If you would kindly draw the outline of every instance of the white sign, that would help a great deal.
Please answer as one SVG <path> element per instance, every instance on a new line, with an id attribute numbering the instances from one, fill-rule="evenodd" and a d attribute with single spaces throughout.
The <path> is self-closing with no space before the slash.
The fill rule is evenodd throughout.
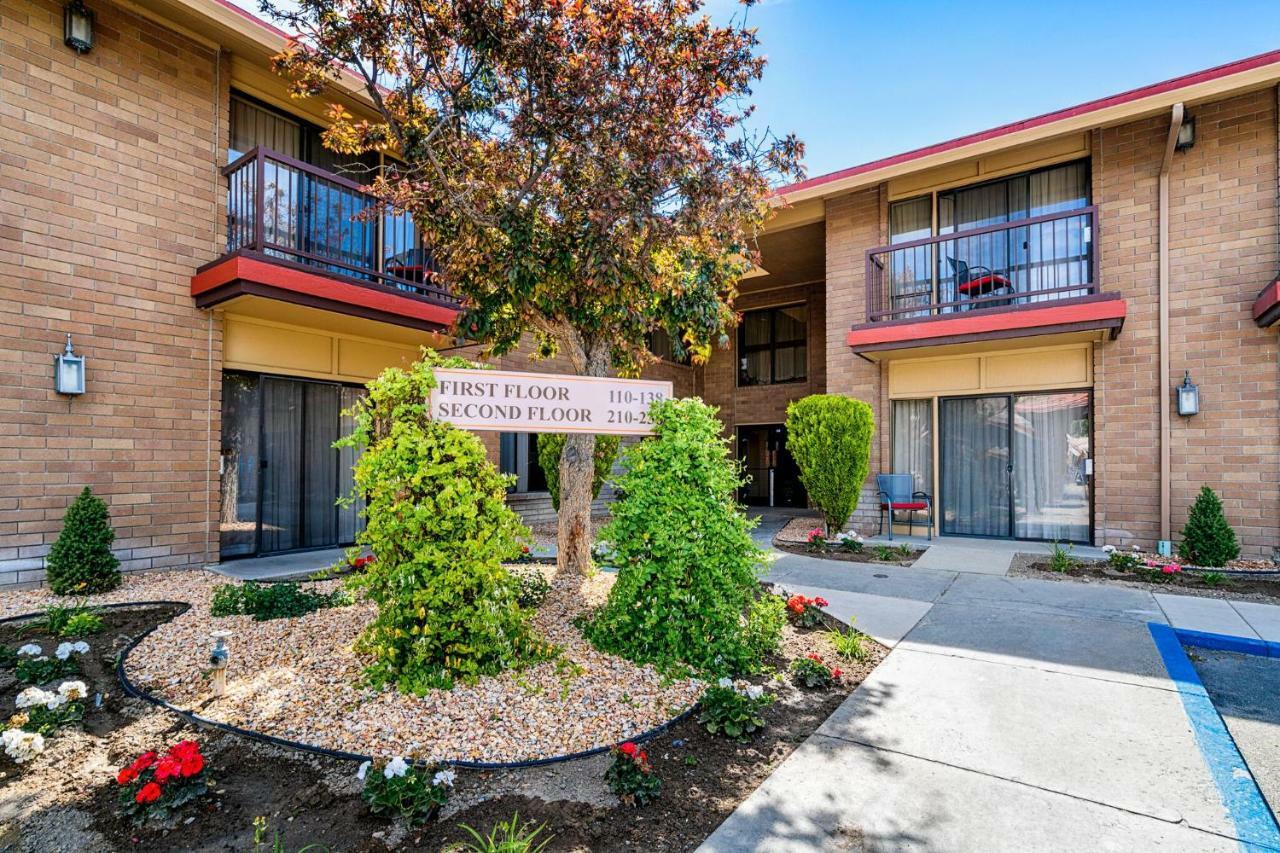
<path id="1" fill-rule="evenodd" d="M 637 380 L 465 369 L 437 368 L 434 372 L 438 384 L 430 396 L 431 417 L 465 429 L 513 432 L 583 432 L 601 434 L 646 435 L 654 430 L 648 415 L 650 403 L 673 397 L 673 384 L 669 381 Z"/>

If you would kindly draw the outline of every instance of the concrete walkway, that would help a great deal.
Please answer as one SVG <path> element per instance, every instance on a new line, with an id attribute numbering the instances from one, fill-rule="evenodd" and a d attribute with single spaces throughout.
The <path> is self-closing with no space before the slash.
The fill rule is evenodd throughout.
<path id="1" fill-rule="evenodd" d="M 931 850 L 943 851 L 1271 850 L 1240 837 L 1219 793 L 1178 694 L 1146 625 L 1190 619 L 1186 614 L 1203 606 L 1122 587 L 1005 577 L 975 553 L 951 551 L 966 571 L 860 565 L 787 554 L 776 558 L 768 578 L 791 590 L 822 594 L 841 619 L 853 614 L 857 626 L 894 650 L 828 721 L 719 827 L 700 849 L 707 851 Z M 1224 601 L 1194 599 L 1220 605 L 1260 635 L 1258 625 L 1272 626 L 1280 608 L 1234 606 Z M 1007 568 L 1004 551 L 994 551 L 988 559 Z M 1006 553 L 1034 547 L 1023 542 Z"/>

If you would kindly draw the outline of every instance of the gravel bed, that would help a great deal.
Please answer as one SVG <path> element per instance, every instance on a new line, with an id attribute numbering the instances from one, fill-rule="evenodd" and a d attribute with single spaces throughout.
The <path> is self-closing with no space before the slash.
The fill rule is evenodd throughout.
<path id="1" fill-rule="evenodd" d="M 552 589 L 533 619 L 534 629 L 563 650 L 558 659 L 417 698 L 391 689 L 374 690 L 357 686 L 364 665 L 350 645 L 376 611 L 368 604 L 321 610 L 298 618 L 256 622 L 246 616 L 213 618 L 208 611 L 213 589 L 229 578 L 197 570 L 130 575 L 119 590 L 90 598 L 90 603 L 164 600 L 189 602 L 191 609 L 146 637 L 128 657 L 126 671 L 134 685 L 206 718 L 271 735 L 331 749 L 381 756 L 411 755 L 425 759 L 509 762 L 539 759 L 611 745 L 669 721 L 695 702 L 703 686 L 694 679 L 667 681 L 654 670 L 595 650 L 572 625 L 573 617 L 604 601 L 614 576 L 601 573 L 592 578 L 559 577 L 554 566 L 544 566 Z M 214 700 L 205 676 L 212 630 L 231 630 L 227 696 Z M 45 589 L 0 594 L 0 616 L 31 612 L 56 599 Z M 335 589 L 339 581 L 303 585 L 321 590 Z"/>

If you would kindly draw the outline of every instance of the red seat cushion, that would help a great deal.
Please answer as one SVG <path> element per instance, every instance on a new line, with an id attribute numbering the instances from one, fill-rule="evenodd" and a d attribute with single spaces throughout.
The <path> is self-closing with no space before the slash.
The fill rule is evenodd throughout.
<path id="1" fill-rule="evenodd" d="M 892 504 L 892 510 L 924 510 L 928 508 L 927 502 L 896 502 Z M 889 504 L 882 503 L 880 507 L 882 510 L 889 509 Z"/>
<path id="2" fill-rule="evenodd" d="M 960 285 L 957 289 L 961 292 L 965 293 L 976 291 L 980 292 L 989 289 L 995 289 L 1009 286 L 1010 282 L 1006 277 L 994 274 L 991 274 L 973 279 Z"/>

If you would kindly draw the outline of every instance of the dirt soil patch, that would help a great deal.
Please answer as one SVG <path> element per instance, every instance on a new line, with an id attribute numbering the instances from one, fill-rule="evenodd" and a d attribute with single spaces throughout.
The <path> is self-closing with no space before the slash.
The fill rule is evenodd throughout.
<path id="1" fill-rule="evenodd" d="M 1155 592 L 1166 592 L 1204 597 L 1238 599 L 1280 604 L 1280 575 L 1264 575 L 1254 571 L 1227 575 L 1217 583 L 1206 582 L 1202 573 L 1188 571 L 1162 576 L 1162 581 L 1150 582 L 1137 573 L 1117 571 L 1103 561 L 1077 560 L 1076 565 L 1063 573 L 1052 570 L 1042 554 L 1018 553 L 1012 560 L 1010 575 L 1071 582 L 1100 583 L 1132 587 Z"/>
<path id="2" fill-rule="evenodd" d="M 92 647 L 80 666 L 91 698 L 84 731 L 67 728 L 48 740 L 45 752 L 24 766 L 0 757 L 0 850 L 187 851 L 253 850 L 254 818 L 266 817 L 268 846 L 277 830 L 288 851 L 317 843 L 332 851 L 445 850 L 464 839 L 463 823 L 484 831 L 518 811 L 522 819 L 547 824 L 546 834 L 555 836 L 548 850 L 692 850 L 813 731 L 888 653 L 869 639 L 865 661 L 839 663 L 845 675 L 830 690 L 804 691 L 784 676 L 790 661 L 814 651 L 833 664 L 837 658 L 824 632 L 786 628 L 782 651 L 767 662 L 773 671 L 750 680 L 767 685 L 776 700 L 766 711 L 767 730 L 744 744 L 711 737 L 691 717 L 645 745 L 664 784 L 660 800 L 643 809 L 624 806 L 603 785 L 607 755 L 541 767 L 502 771 L 458 771 L 456 787 L 438 822 L 414 829 L 372 816 L 360 798 L 355 763 L 269 745 L 217 730 L 192 727 L 171 713 L 124 694 L 114 675 L 114 653 L 135 637 L 177 616 L 179 607 L 104 610 L 104 629 L 85 638 Z M 115 772 L 145 750 L 165 748 L 188 737 L 198 741 L 206 758 L 213 793 L 185 807 L 166 823 L 138 828 L 117 816 Z M 9 647 L 53 639 L 0 625 L 0 640 Z M 7 683 L 0 697 L 11 710 L 15 689 Z M 91 707 L 96 694 L 104 696 L 100 709 Z"/>
<path id="3" fill-rule="evenodd" d="M 804 544 L 775 540 L 774 547 L 785 552 L 823 559 L 865 564 L 892 565 L 902 567 L 911 566 L 924 553 L 924 549 L 911 548 L 909 556 L 882 559 L 878 554 L 874 545 L 865 545 L 861 552 L 852 552 L 828 548 L 822 551 L 814 551 Z"/>

